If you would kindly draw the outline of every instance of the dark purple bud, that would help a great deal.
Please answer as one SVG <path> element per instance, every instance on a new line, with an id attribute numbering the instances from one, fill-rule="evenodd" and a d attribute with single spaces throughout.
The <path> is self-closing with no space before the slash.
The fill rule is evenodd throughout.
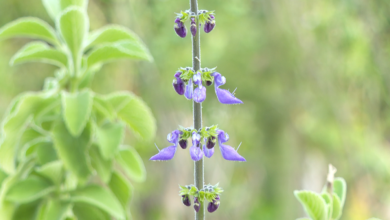
<path id="1" fill-rule="evenodd" d="M 211 81 L 206 81 L 206 85 L 209 86 L 211 86 L 213 82 Z"/>
<path id="2" fill-rule="evenodd" d="M 195 36 L 197 31 L 197 29 L 195 19 L 193 16 L 191 19 L 191 28 L 190 29 L 193 36 Z"/>
<path id="3" fill-rule="evenodd" d="M 218 194 L 217 196 L 211 203 L 210 201 L 207 208 L 208 212 L 210 212 L 211 213 L 215 211 L 219 208 L 220 204 L 220 200 L 219 202 L 220 199 Z"/>
<path id="4" fill-rule="evenodd" d="M 177 80 L 173 80 L 173 86 L 175 90 L 179 95 L 183 95 L 185 91 L 185 84 L 180 77 L 180 76 L 182 73 L 183 72 L 178 72 L 174 75 L 176 79 Z"/>
<path id="5" fill-rule="evenodd" d="M 187 140 L 183 139 L 182 138 L 179 142 L 179 144 L 182 149 L 186 149 L 187 147 Z"/>
<path id="6" fill-rule="evenodd" d="M 182 195 L 182 200 L 183 204 L 187 206 L 191 206 L 191 202 L 189 196 L 190 195 Z"/>
<path id="7" fill-rule="evenodd" d="M 211 14 L 209 20 L 205 22 L 204 31 L 207 33 L 211 32 L 214 28 L 216 24 L 215 21 L 215 17 L 212 15 Z"/>
<path id="8" fill-rule="evenodd" d="M 181 22 L 180 18 L 176 18 L 174 28 L 178 36 L 181 36 L 179 37 L 183 38 L 185 37 L 187 33 L 186 28 L 183 22 Z"/>
<path id="9" fill-rule="evenodd" d="M 209 149 L 211 149 L 215 146 L 216 142 L 216 137 L 212 136 L 208 138 L 207 141 L 206 147 Z"/>
<path id="10" fill-rule="evenodd" d="M 200 208 L 200 203 L 197 196 L 196 198 L 195 196 L 194 201 L 194 206 L 193 206 L 195 211 L 198 212 L 199 212 Z"/>

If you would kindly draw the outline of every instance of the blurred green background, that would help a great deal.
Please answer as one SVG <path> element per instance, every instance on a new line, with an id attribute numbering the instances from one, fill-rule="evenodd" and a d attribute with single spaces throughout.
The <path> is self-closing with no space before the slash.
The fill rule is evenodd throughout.
<path id="1" fill-rule="evenodd" d="M 342 219 L 364 220 L 370 217 L 390 219 L 390 36 L 390 2 L 386 0 L 369 1 L 363 0 L 303 0 L 299 1 L 281 0 L 199 0 L 200 9 L 215 10 L 217 27 L 209 34 L 201 33 L 203 67 L 218 67 L 218 71 L 228 79 L 223 88 L 233 90 L 237 87 L 236 96 L 244 101 L 245 105 L 229 106 L 218 103 L 212 87 L 208 87 L 207 98 L 203 105 L 203 121 L 205 126 L 216 124 L 230 135 L 229 145 L 236 147 L 242 142 L 239 152 L 248 160 L 244 163 L 225 162 L 217 149 L 214 157 L 205 160 L 205 181 L 212 184 L 219 183 L 225 190 L 221 197 L 221 206 L 217 212 L 207 215 L 209 219 L 244 219 L 287 220 L 303 216 L 303 210 L 292 194 L 294 189 L 321 190 L 326 180 L 327 164 L 331 163 L 338 168 L 337 176 L 343 176 L 349 184 L 346 206 Z M 188 35 L 185 39 L 178 38 L 173 29 L 175 13 L 189 8 L 189 2 L 182 0 L 90 0 L 88 9 L 92 31 L 108 23 L 121 24 L 134 30 L 146 43 L 155 59 L 154 63 L 128 61 L 115 62 L 105 66 L 94 79 L 93 88 L 97 93 L 106 93 L 118 90 L 129 90 L 141 96 L 152 109 L 158 123 L 158 133 L 154 142 L 161 148 L 168 146 L 165 136 L 179 125 L 192 126 L 192 103 L 175 93 L 171 85 L 176 68 L 191 65 L 191 39 Z M 135 194 L 131 204 L 133 217 L 137 220 L 156 220 L 193 219 L 193 209 L 183 206 L 178 195 L 178 184 L 184 185 L 193 183 L 193 165 L 188 150 L 179 150 L 171 162 L 149 162 L 149 158 L 157 152 L 153 142 L 143 143 L 131 137 L 126 141 L 137 148 L 145 162 L 148 173 L 146 182 L 135 185 Z M 43 64 L 28 64 L 12 67 L 8 64 L 11 57 L 27 39 L 0 41 L 0 116 L 4 113 L 12 98 L 23 91 L 41 90 L 44 78 L 53 74 L 54 67 Z M 39 0 L 0 0 L 0 26 L 22 16 L 37 16 L 53 24 Z"/>

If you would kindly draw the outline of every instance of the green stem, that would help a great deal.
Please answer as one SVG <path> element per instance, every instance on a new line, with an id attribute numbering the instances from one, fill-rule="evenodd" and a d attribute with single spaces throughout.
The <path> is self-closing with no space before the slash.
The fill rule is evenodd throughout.
<path id="1" fill-rule="evenodd" d="M 199 22 L 200 21 L 196 20 L 198 29 L 195 36 L 192 37 L 192 54 L 193 68 L 195 72 L 200 69 L 201 63 L 200 58 L 201 60 L 200 49 L 200 37 Z M 195 185 L 198 189 L 202 189 L 204 185 L 204 162 L 203 157 L 201 160 L 194 162 L 194 179 Z M 202 103 L 197 103 L 193 100 L 193 118 L 194 128 L 198 131 L 202 126 Z M 205 220 L 205 207 L 203 203 L 201 203 L 200 211 L 195 213 L 195 220 Z M 198 5 L 197 0 L 190 0 L 190 6 L 191 12 L 198 13 Z"/>

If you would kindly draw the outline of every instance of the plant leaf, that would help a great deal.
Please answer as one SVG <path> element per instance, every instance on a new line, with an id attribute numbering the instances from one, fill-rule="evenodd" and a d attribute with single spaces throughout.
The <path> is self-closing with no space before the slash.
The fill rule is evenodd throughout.
<path id="1" fill-rule="evenodd" d="M 342 209 L 344 207 L 347 190 L 347 186 L 346 182 L 343 178 L 339 177 L 336 177 L 333 183 L 333 192 L 339 197 L 341 204 Z"/>
<path id="2" fill-rule="evenodd" d="M 55 45 L 59 45 L 54 29 L 48 24 L 42 20 L 37 18 L 29 17 L 21 18 L 7 24 L 0 29 L 0 39 L 10 38 L 15 37 L 26 37 L 44 40 Z"/>
<path id="3" fill-rule="evenodd" d="M 111 120 L 115 114 L 110 103 L 105 100 L 104 98 L 97 95 L 94 96 L 93 105 L 93 109 L 95 112 L 99 112 L 101 114 L 106 118 L 110 119 Z"/>
<path id="4" fill-rule="evenodd" d="M 37 173 L 46 178 L 52 181 L 54 184 L 59 185 L 60 185 L 61 182 L 63 177 L 63 165 L 61 161 L 54 161 L 44 165 L 37 169 L 36 170 Z"/>
<path id="5" fill-rule="evenodd" d="M 125 219 L 124 211 L 121 205 L 114 195 L 109 191 L 101 186 L 95 185 L 90 185 L 82 189 L 78 190 L 71 194 L 71 200 L 75 203 L 86 203 L 92 205 L 105 211 L 114 217 L 120 219 Z"/>
<path id="6" fill-rule="evenodd" d="M 296 197 L 302 205 L 309 216 L 311 218 L 314 220 L 328 220 L 327 214 L 326 203 L 323 198 L 319 195 L 313 192 L 309 191 L 294 191 L 294 193 Z"/>
<path id="7" fill-rule="evenodd" d="M 127 176 L 135 181 L 139 182 L 143 182 L 146 178 L 146 170 L 143 162 L 141 158 L 137 152 L 134 148 L 129 147 L 126 149 L 120 150 L 118 156 L 117 154 L 116 160 L 121 166 L 124 170 Z"/>
<path id="8" fill-rule="evenodd" d="M 70 202 L 61 201 L 57 199 L 49 199 L 48 201 L 44 203 L 39 207 L 38 214 L 36 220 L 63 220 L 68 210 L 70 210 L 71 206 Z"/>
<path id="9" fill-rule="evenodd" d="M 37 163 L 41 165 L 45 165 L 46 164 L 57 160 L 58 158 L 57 152 L 56 151 L 52 142 L 41 142 L 36 144 L 35 149 L 37 157 Z"/>
<path id="10" fill-rule="evenodd" d="M 337 220 L 341 217 L 342 213 L 342 207 L 341 202 L 338 196 L 334 193 L 333 196 L 332 206 L 333 205 L 332 211 L 333 209 L 332 214 L 332 218 L 333 220 Z"/>
<path id="11" fill-rule="evenodd" d="M 51 48 L 46 44 L 42 42 L 31 42 L 25 46 L 14 55 L 10 61 L 11 65 L 18 64 L 26 62 L 31 62 L 35 61 L 40 62 L 52 64 L 61 67 L 66 67 L 68 63 L 68 60 L 66 54 L 58 50 Z"/>
<path id="12" fill-rule="evenodd" d="M 112 105 L 112 107 L 117 111 L 117 116 L 129 126 L 135 134 L 141 137 L 146 140 L 150 140 L 154 137 L 156 130 L 155 120 L 153 116 L 149 107 L 139 98 L 132 93 L 124 92 L 116 93 L 108 95 L 107 99 Z"/>
<path id="13" fill-rule="evenodd" d="M 93 168 L 97 171 L 97 173 L 100 177 L 104 183 L 108 183 L 111 177 L 112 167 L 113 163 L 112 159 L 109 159 L 107 160 L 103 158 L 98 149 L 99 147 L 94 144 L 93 145 L 90 149 L 89 153 L 91 158 L 91 164 Z"/>
<path id="14" fill-rule="evenodd" d="M 39 203 L 37 202 L 30 202 L 32 203 L 28 203 L 19 205 L 15 211 L 13 217 L 12 215 L 12 220 L 35 220 L 35 213 Z"/>
<path id="15" fill-rule="evenodd" d="M 127 209 L 131 198 L 133 194 L 133 189 L 132 185 L 128 182 L 124 176 L 118 172 L 113 172 L 111 178 L 111 179 L 108 185 L 113 193 L 114 193 L 116 197 L 120 202 L 125 210 L 126 209 Z"/>
<path id="16" fill-rule="evenodd" d="M 54 190 L 54 188 L 49 182 L 42 178 L 41 178 L 33 176 L 18 182 L 12 186 L 11 186 L 6 195 L 6 199 L 13 202 L 20 203 L 25 203 L 33 201 L 37 199 L 46 195 Z"/>
<path id="17" fill-rule="evenodd" d="M 110 216 L 106 213 L 98 208 L 95 208 L 97 207 L 86 204 L 80 203 L 76 203 L 73 208 L 73 212 L 79 220 L 111 220 Z"/>
<path id="18" fill-rule="evenodd" d="M 105 123 L 104 125 L 96 127 L 96 135 L 97 141 L 101 154 L 106 160 L 111 159 L 114 157 L 117 152 L 122 141 L 124 136 L 124 128 L 125 128 L 123 123 Z"/>
<path id="19" fill-rule="evenodd" d="M 152 61 L 152 57 L 145 46 L 138 42 L 130 41 L 123 41 L 119 42 L 102 46 L 95 49 L 88 55 L 87 62 L 89 67 L 100 64 L 120 59 L 132 59 Z"/>
<path id="20" fill-rule="evenodd" d="M 88 90 L 84 90 L 76 93 L 70 93 L 63 91 L 62 93 L 62 97 L 63 117 L 66 125 L 70 133 L 74 136 L 79 136 L 85 127 L 89 119 L 91 113 L 93 101 L 93 93 Z"/>
<path id="21" fill-rule="evenodd" d="M 91 132 L 89 126 L 87 126 L 79 137 L 75 137 L 70 134 L 66 128 L 64 122 L 60 122 L 53 126 L 52 134 L 55 148 L 60 158 L 64 165 L 64 167 L 71 171 L 79 180 L 83 181 L 87 180 L 91 172 L 89 162 L 88 164 L 87 150 L 90 140 L 91 136 Z"/>
<path id="22" fill-rule="evenodd" d="M 130 30 L 125 27 L 117 25 L 109 25 L 102 28 L 91 33 L 90 34 L 88 40 L 88 46 L 85 48 L 89 48 L 98 45 L 113 43 L 115 43 L 121 41 L 137 42 L 143 45 L 143 43 L 140 39 L 134 32 Z"/>

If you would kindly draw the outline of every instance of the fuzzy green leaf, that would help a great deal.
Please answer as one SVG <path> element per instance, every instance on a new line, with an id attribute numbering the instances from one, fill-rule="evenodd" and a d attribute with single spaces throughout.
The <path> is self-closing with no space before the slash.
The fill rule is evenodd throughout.
<path id="1" fill-rule="evenodd" d="M 94 96 L 93 105 L 93 111 L 96 113 L 100 114 L 104 117 L 111 120 L 114 116 L 115 113 L 114 112 L 110 103 L 102 97 L 101 97 L 97 95 Z"/>
<path id="2" fill-rule="evenodd" d="M 152 57 L 146 47 L 142 44 L 138 42 L 130 41 L 123 41 L 119 42 L 102 46 L 95 49 L 88 55 L 87 62 L 89 67 L 120 59 L 132 59 L 152 61 Z"/>
<path id="3" fill-rule="evenodd" d="M 118 172 L 114 172 L 111 177 L 111 179 L 108 185 L 113 193 L 114 193 L 116 197 L 122 205 L 124 209 L 127 209 L 131 198 L 133 194 L 133 188 L 129 181 L 120 173 Z"/>
<path id="4" fill-rule="evenodd" d="M 78 220 L 111 220 L 111 218 L 107 213 L 96 207 L 91 205 L 80 203 L 76 203 L 73 208 L 73 212 L 76 216 Z"/>
<path id="5" fill-rule="evenodd" d="M 109 160 L 104 159 L 98 149 L 99 147 L 94 144 L 93 145 L 89 152 L 89 154 L 91 158 L 91 163 L 92 167 L 96 170 L 97 173 L 104 183 L 108 183 L 111 177 L 113 162 L 113 160 L 111 159 L 107 159 Z"/>
<path id="6" fill-rule="evenodd" d="M 86 203 L 97 207 L 105 211 L 114 217 L 120 219 L 125 219 L 124 211 L 120 203 L 116 198 L 115 195 L 106 189 L 100 186 L 94 185 L 90 185 L 82 189 L 78 190 L 71 194 L 71 198 L 72 202 L 77 203 Z"/>
<path id="7" fill-rule="evenodd" d="M 311 218 L 314 220 L 328 220 L 327 214 L 326 203 L 323 198 L 319 195 L 313 192 L 309 191 L 294 191 L 294 193 L 296 197 L 302 205 L 309 216 Z"/>
<path id="8" fill-rule="evenodd" d="M 135 33 L 125 27 L 124 27 L 117 25 L 110 25 L 102 28 L 91 33 L 88 39 L 88 44 L 87 48 L 92 47 L 97 45 L 113 43 L 121 41 L 137 42 L 143 45 L 142 41 L 139 38 Z"/>
<path id="9" fill-rule="evenodd" d="M 333 194 L 332 207 L 333 207 L 332 210 L 332 218 L 333 220 L 337 220 L 341 217 L 342 213 L 342 207 L 341 202 L 339 198 L 336 194 Z"/>
<path id="10" fill-rule="evenodd" d="M 146 178 L 146 170 L 143 162 L 141 158 L 137 152 L 134 148 L 128 147 L 127 149 L 121 150 L 120 149 L 119 153 L 116 158 L 117 162 L 121 165 L 125 172 L 127 176 L 135 181 L 139 182 L 143 182 Z"/>
<path id="11" fill-rule="evenodd" d="M 46 195 L 54 190 L 54 187 L 49 182 L 42 178 L 34 177 L 30 177 L 26 179 L 18 182 L 11 187 L 8 191 L 6 195 L 6 199 L 13 202 L 21 203 L 25 203 L 33 201 L 37 199 Z"/>
<path id="12" fill-rule="evenodd" d="M 65 126 L 64 122 L 58 122 L 54 127 L 52 133 L 55 148 L 65 167 L 73 173 L 79 180 L 83 181 L 87 180 L 91 172 L 89 162 L 87 155 L 87 149 L 90 142 L 91 132 L 89 126 L 87 126 L 79 137 L 75 137 L 70 134 Z"/>
<path id="13" fill-rule="evenodd" d="M 339 177 L 337 179 L 336 177 L 333 183 L 333 190 L 335 194 L 339 197 L 341 203 L 341 207 L 344 207 L 345 201 L 347 190 L 347 186 L 346 182 L 343 178 Z"/>
<path id="14" fill-rule="evenodd" d="M 42 42 L 31 42 L 18 51 L 12 58 L 10 62 L 12 64 L 11 65 L 23 63 L 28 62 L 34 62 L 34 61 L 52 64 L 61 67 L 66 67 L 68 63 L 68 60 L 66 54 L 58 50 L 51 48 L 46 44 Z"/>
<path id="15" fill-rule="evenodd" d="M 61 201 L 56 199 L 50 199 L 40 207 L 36 220 L 63 220 L 66 214 L 70 209 L 72 205 L 68 202 Z"/>
<path id="16" fill-rule="evenodd" d="M 52 142 L 40 142 L 36 144 L 35 148 L 36 153 L 37 157 L 37 163 L 41 165 L 45 165 L 46 164 L 57 160 L 58 158 L 57 152 L 56 151 Z"/>
<path id="17" fill-rule="evenodd" d="M 39 204 L 38 202 L 30 202 L 32 203 L 28 203 L 19 205 L 15 211 L 14 215 L 12 216 L 12 220 L 35 220 L 35 213 L 37 208 Z"/>
<path id="18" fill-rule="evenodd" d="M 52 181 L 54 184 L 59 185 L 60 185 L 61 182 L 63 177 L 63 165 L 61 161 L 54 161 L 44 165 L 37 169 L 36 170 L 37 173 L 46 178 Z"/>
<path id="19" fill-rule="evenodd" d="M 27 17 L 25 18 L 20 18 L 6 25 L 0 29 L 0 39 L 16 37 L 26 37 L 44 40 L 53 44 L 58 45 L 58 41 L 54 30 L 52 27 L 42 20 L 37 18 Z"/>
<path id="20" fill-rule="evenodd" d="M 114 157 L 117 152 L 122 141 L 124 136 L 124 128 L 125 128 L 123 123 L 107 123 L 99 127 L 98 125 L 96 128 L 96 135 L 97 141 L 100 151 L 102 155 L 106 160 L 111 159 Z"/>
<path id="21" fill-rule="evenodd" d="M 89 119 L 91 113 L 93 101 L 93 93 L 88 90 L 84 90 L 76 93 L 68 93 L 64 91 L 62 93 L 62 97 L 63 117 L 67 127 L 70 133 L 74 136 L 79 136 L 85 127 Z"/>

